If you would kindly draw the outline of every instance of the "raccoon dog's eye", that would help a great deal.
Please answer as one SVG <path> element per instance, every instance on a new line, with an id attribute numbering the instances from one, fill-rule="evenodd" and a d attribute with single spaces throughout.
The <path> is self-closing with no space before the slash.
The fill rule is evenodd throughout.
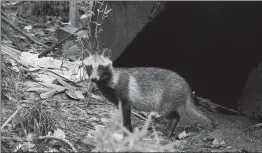
<path id="1" fill-rule="evenodd" d="M 92 69 L 92 66 L 90 65 L 88 66 L 86 66 L 87 73 L 88 71 L 89 73 Z"/>
<path id="2" fill-rule="evenodd" d="M 99 65 L 98 68 L 100 70 L 104 69 L 105 67 L 106 66 Z"/>

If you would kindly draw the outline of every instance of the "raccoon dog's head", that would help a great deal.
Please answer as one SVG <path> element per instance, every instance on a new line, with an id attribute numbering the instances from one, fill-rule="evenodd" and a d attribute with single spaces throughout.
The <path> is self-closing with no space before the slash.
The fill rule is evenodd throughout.
<path id="1" fill-rule="evenodd" d="M 112 60 L 110 59 L 112 54 L 111 50 L 106 48 L 102 50 L 100 54 L 97 53 L 93 54 L 89 53 L 88 57 L 83 61 L 86 68 L 86 71 L 89 77 L 92 82 L 106 82 L 110 79 L 112 71 Z"/>

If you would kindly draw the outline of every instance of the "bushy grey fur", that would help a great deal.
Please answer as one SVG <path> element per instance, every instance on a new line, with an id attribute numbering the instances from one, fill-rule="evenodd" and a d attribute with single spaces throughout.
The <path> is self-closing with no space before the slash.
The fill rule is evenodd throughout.
<path id="1" fill-rule="evenodd" d="M 187 112 L 193 114 L 202 119 L 206 121 L 209 126 L 212 126 L 212 122 L 205 113 L 195 106 L 192 96 L 192 92 L 190 87 L 183 77 L 172 71 L 160 68 L 149 67 L 129 68 L 114 68 L 112 64 L 105 67 L 97 73 L 95 69 L 91 72 L 89 72 L 90 76 L 101 79 L 96 80 L 95 82 L 102 93 L 107 99 L 117 105 L 120 100 L 122 103 L 122 107 L 124 120 L 124 124 L 131 132 L 132 129 L 130 117 L 131 113 L 131 109 L 135 109 L 140 111 L 153 112 L 157 112 L 160 116 L 169 120 L 169 125 L 167 131 L 167 135 L 171 136 L 173 131 L 177 125 L 183 112 Z M 103 54 L 98 56 L 104 56 L 102 61 L 109 58 Z M 98 57 L 96 54 L 96 62 L 100 62 Z M 99 75 L 101 76 L 95 76 L 91 74 Z"/>

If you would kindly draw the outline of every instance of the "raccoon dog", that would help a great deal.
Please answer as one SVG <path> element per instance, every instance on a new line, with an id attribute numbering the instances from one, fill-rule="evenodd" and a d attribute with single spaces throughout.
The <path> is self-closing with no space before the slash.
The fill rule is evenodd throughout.
<path id="1" fill-rule="evenodd" d="M 178 123 L 182 114 L 180 110 L 182 107 L 182 112 L 187 112 L 192 114 L 205 121 L 208 125 L 208 127 L 212 127 L 212 120 L 207 117 L 207 115 L 196 106 L 192 97 L 192 92 L 190 87 L 186 81 L 181 76 L 174 72 L 166 69 L 150 67 L 128 68 L 114 68 L 110 59 L 111 55 L 111 50 L 106 48 L 99 54 L 98 53 L 94 54 L 89 53 L 89 55 L 85 58 L 84 63 L 87 73 L 91 81 L 94 82 L 101 91 L 104 97 L 116 105 L 121 101 L 122 103 L 122 109 L 124 126 L 132 132 L 131 117 L 131 108 L 139 111 L 152 112 L 157 112 L 162 117 L 163 117 L 169 121 L 166 134 L 170 137 Z"/>

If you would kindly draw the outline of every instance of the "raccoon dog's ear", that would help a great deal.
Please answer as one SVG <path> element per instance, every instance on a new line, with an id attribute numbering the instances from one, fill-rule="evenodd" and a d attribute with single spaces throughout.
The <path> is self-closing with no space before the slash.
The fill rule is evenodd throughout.
<path id="1" fill-rule="evenodd" d="M 107 48 L 103 48 L 101 52 L 101 55 L 107 58 L 111 58 L 112 55 L 112 51 L 111 50 Z"/>

